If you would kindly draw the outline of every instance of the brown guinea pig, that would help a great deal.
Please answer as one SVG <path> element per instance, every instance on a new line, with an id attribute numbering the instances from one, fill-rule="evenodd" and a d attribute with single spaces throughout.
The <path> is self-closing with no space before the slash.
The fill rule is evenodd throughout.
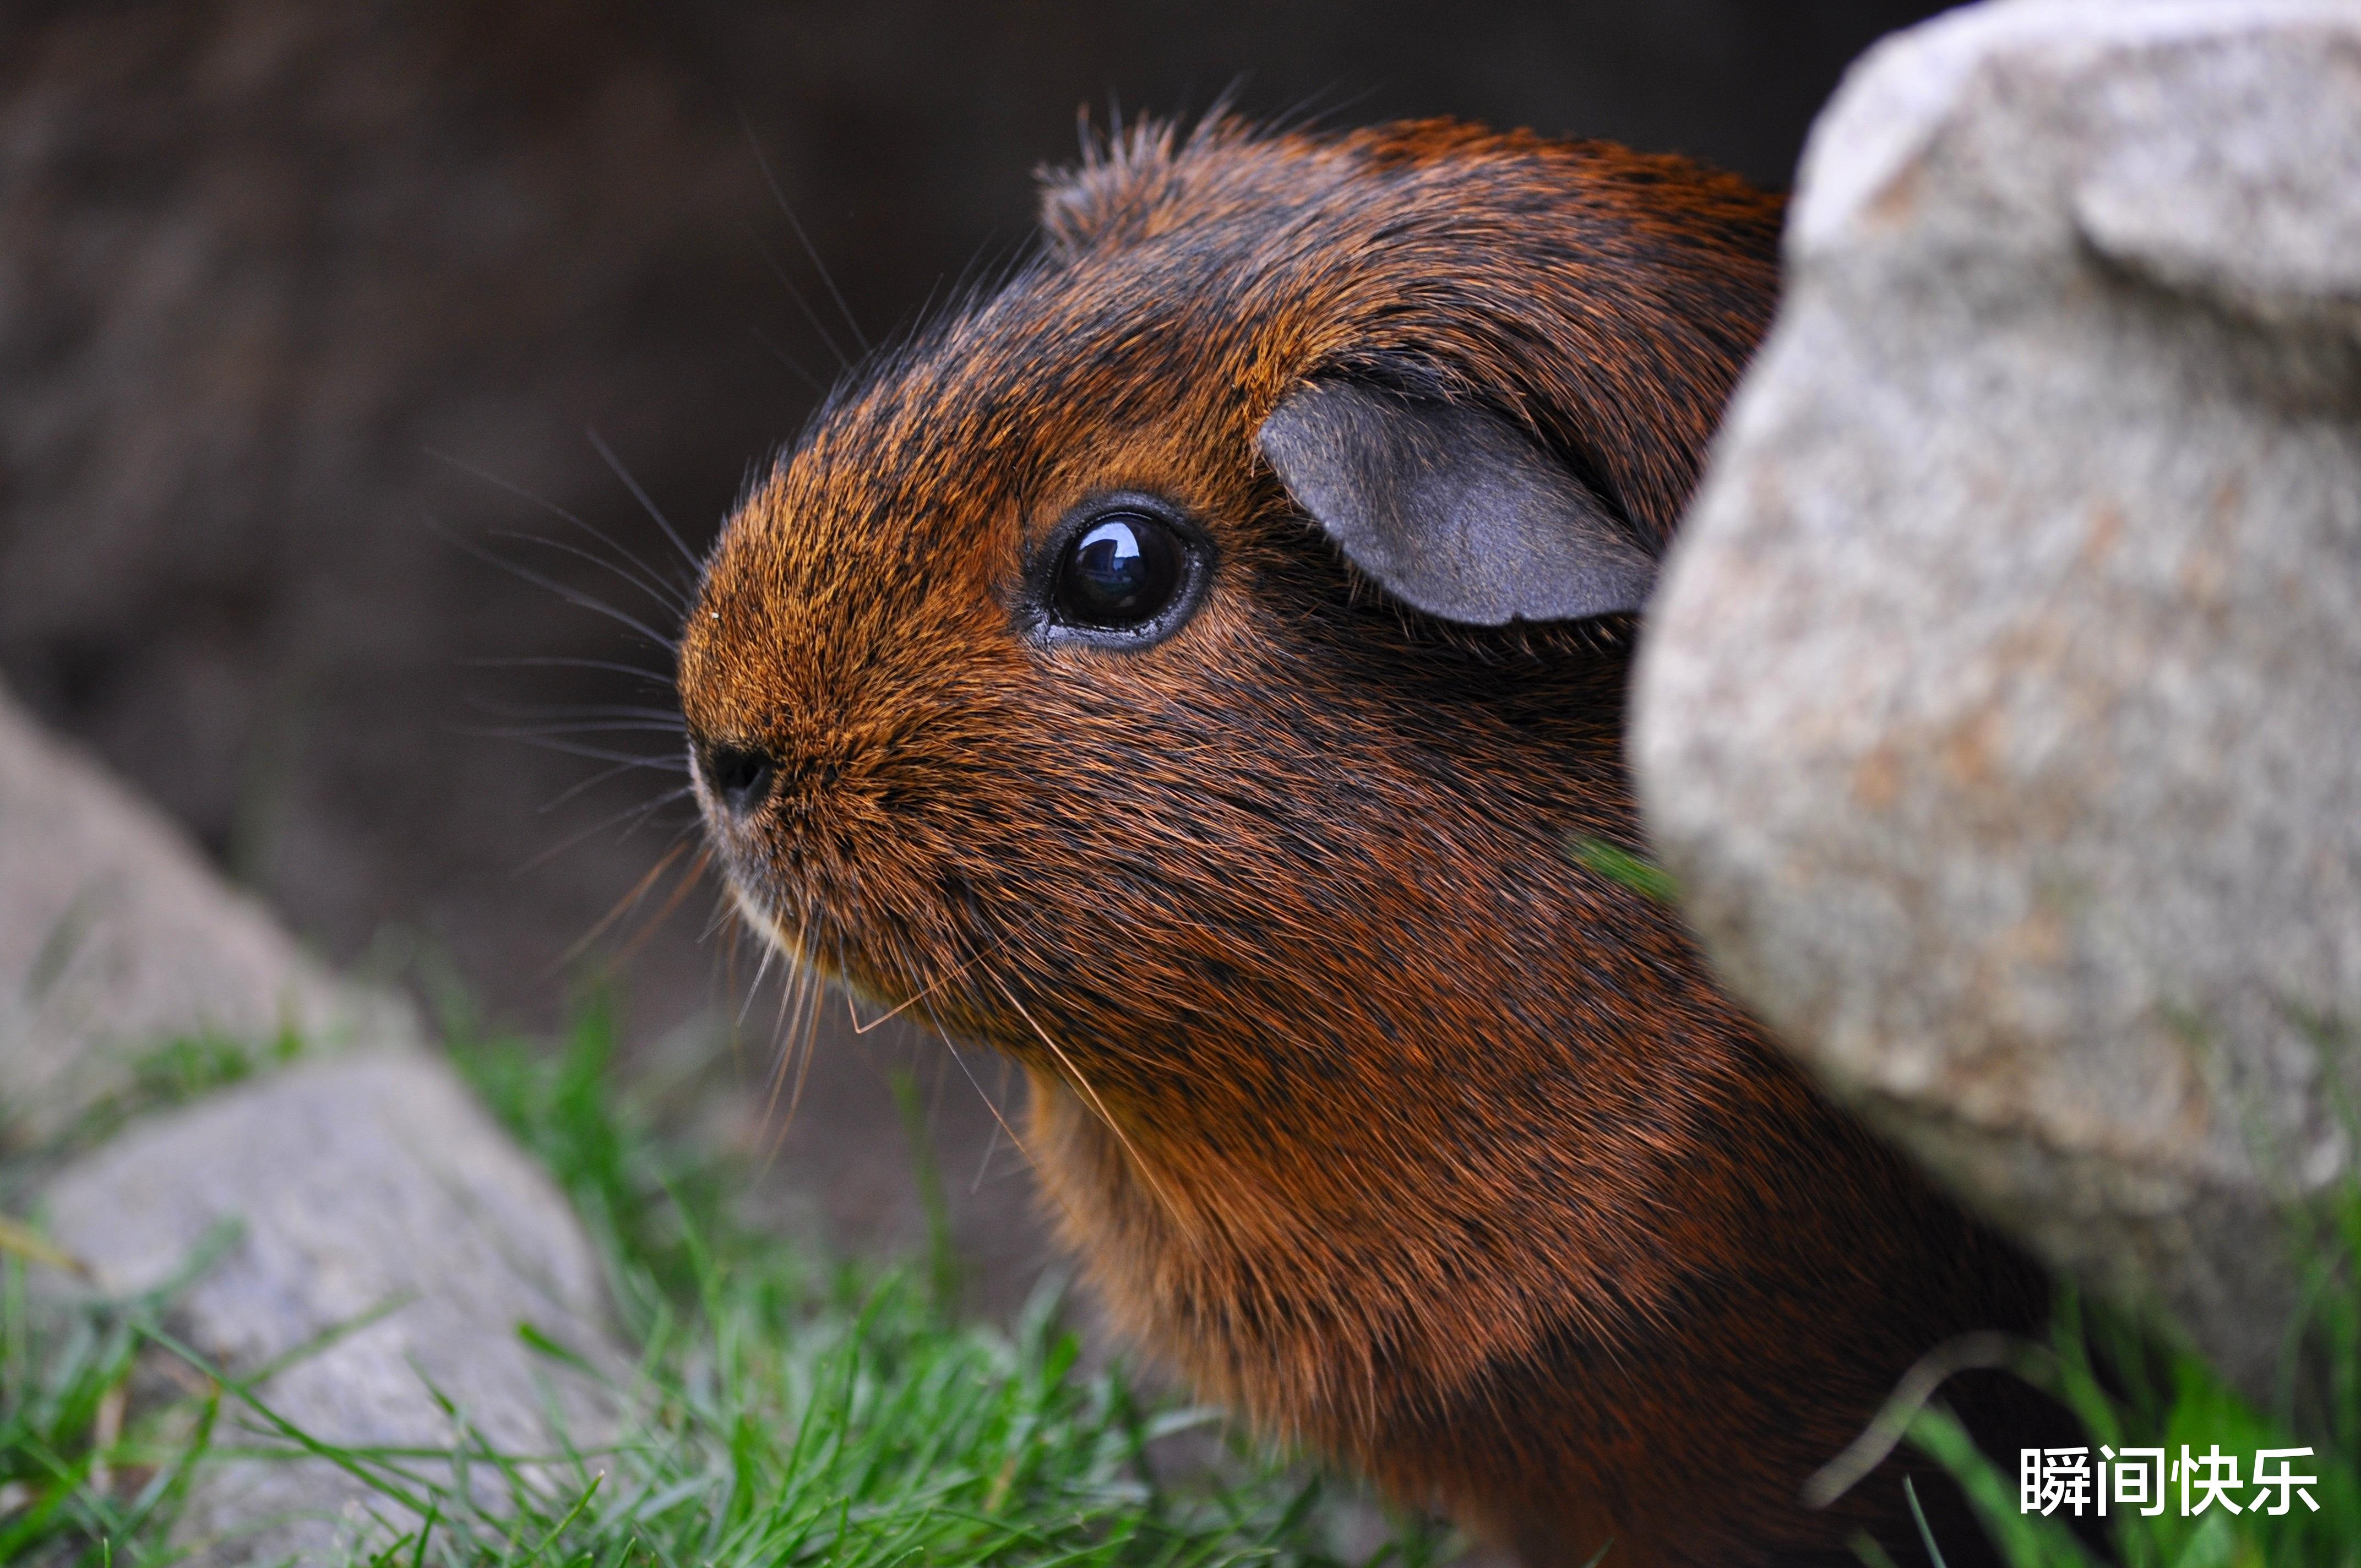
<path id="1" fill-rule="evenodd" d="M 1675 912 L 1569 856 L 1570 840 L 1640 844 L 1620 729 L 1631 632 L 1726 397 L 1773 310 L 1780 201 L 1681 159 L 1432 121 L 1334 136 L 1261 135 L 1218 116 L 1188 134 L 1150 126 L 1047 179 L 1042 248 L 1021 270 L 863 367 L 737 510 L 710 555 L 680 650 L 679 685 L 704 815 L 746 917 L 806 964 L 1024 1064 L 1033 1088 L 1027 1150 L 1118 1322 L 1267 1431 L 1305 1441 L 1542 1563 L 1707 1564 L 1851 1561 L 1864 1527 L 1901 1558 L 1919 1559 L 1893 1464 L 1825 1513 L 1797 1497 L 1922 1354 L 1959 1331 L 2036 1321 L 2046 1300 L 2039 1276 L 1817 1096 L 1712 981 Z"/>

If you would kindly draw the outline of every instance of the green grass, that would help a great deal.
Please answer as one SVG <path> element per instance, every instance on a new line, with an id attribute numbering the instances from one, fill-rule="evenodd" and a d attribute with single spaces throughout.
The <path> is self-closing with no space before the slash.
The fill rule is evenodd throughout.
<path id="1" fill-rule="evenodd" d="M 523 1456 L 470 1442 L 445 1455 L 336 1450 L 288 1429 L 258 1440 L 277 1420 L 248 1387 L 204 1366 L 169 1334 L 169 1290 L 130 1302 L 46 1308 L 27 1294 L 27 1259 L 0 1245 L 0 1561 L 47 1565 L 169 1563 L 175 1511 L 202 1465 L 230 1455 L 325 1453 L 381 1493 L 389 1530 L 358 1562 L 379 1568 L 625 1565 L 1121 1565 L 1333 1564 L 1334 1487 L 1301 1468 L 1214 1437 L 1211 1416 L 1137 1394 L 1118 1367 L 1087 1372 L 1049 1288 L 1005 1331 L 955 1316 L 956 1273 L 940 1229 L 934 1256 L 886 1274 L 826 1261 L 730 1218 L 744 1177 L 658 1136 L 614 1073 L 612 1027 L 594 1006 L 560 1048 L 476 1038 L 454 1053 L 486 1101 L 569 1193 L 599 1249 L 638 1367 L 618 1384 L 632 1412 L 620 1441 L 589 1452 Z M 1416 1568 L 1443 1559 L 1450 1539 L 1437 1528 L 1405 1520 L 1370 1561 Z M 1189 1431 L 1210 1459 L 1177 1477 L 1159 1475 L 1159 1447 Z M 212 1082 L 235 1080 L 209 1054 L 184 1066 Z M 570 1353 L 523 1325 L 525 1341 L 556 1365 Z"/>
<path id="2" fill-rule="evenodd" d="M 140 1560 L 134 1543 L 161 1543 L 198 1464 L 209 1451 L 222 1405 L 220 1390 L 206 1387 L 126 1429 L 124 1418 L 141 1371 L 141 1355 L 159 1341 L 169 1299 L 219 1256 L 235 1234 L 226 1230 L 204 1239 L 178 1276 L 155 1292 L 126 1300 L 66 1306 L 33 1297 L 27 1256 L 19 1245 L 0 1250 L 0 1563 L 105 1563 L 120 1553 L 126 1562 Z"/>
<path id="3" fill-rule="evenodd" d="M 1680 887 L 1671 873 L 1649 859 L 1602 839 L 1579 834 L 1565 839 L 1565 851 L 1576 864 L 1657 903 L 1678 904 Z"/>

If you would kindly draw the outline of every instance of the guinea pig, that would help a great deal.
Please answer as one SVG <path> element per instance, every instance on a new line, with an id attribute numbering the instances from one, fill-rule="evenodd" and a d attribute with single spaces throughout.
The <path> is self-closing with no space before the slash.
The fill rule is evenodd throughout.
<path id="1" fill-rule="evenodd" d="M 1568 851 L 1580 839 L 1642 849 L 1620 733 L 1631 650 L 1655 573 L 1727 397 L 1773 309 L 1781 200 L 1684 159 L 1434 120 L 1340 134 L 1268 134 L 1219 115 L 1190 130 L 1150 125 L 1044 177 L 1041 245 L 1028 262 L 859 367 L 735 510 L 705 564 L 677 664 L 697 798 L 738 905 L 764 938 L 856 993 L 1015 1058 L 1031 1084 L 1026 1146 L 1086 1273 L 1122 1328 L 1267 1433 L 1307 1443 L 1540 1564 L 1850 1563 L 1861 1531 L 1920 1562 L 1894 1460 L 1826 1511 L 1798 1500 L 1805 1480 L 1855 1436 L 1916 1358 L 1956 1332 L 2040 1321 L 2043 1277 L 1815 1091 L 1714 982 L 1675 910 Z"/>

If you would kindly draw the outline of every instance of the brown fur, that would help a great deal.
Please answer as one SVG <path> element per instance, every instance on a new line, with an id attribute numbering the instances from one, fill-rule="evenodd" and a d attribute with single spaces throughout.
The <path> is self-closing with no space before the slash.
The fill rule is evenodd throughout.
<path id="1" fill-rule="evenodd" d="M 1915 1556 L 1892 1468 L 1825 1516 L 1796 1503 L 1803 1478 L 1852 1437 L 1912 1360 L 1956 1331 L 2033 1320 L 2038 1277 L 1815 1094 L 1710 981 L 1675 914 L 1568 859 L 1569 835 L 1639 841 L 1620 744 L 1629 627 L 1453 630 L 1403 611 L 1358 581 L 1255 456 L 1254 432 L 1283 393 L 1322 375 L 1482 403 L 1521 421 L 1659 543 L 1672 531 L 1725 399 L 1772 309 L 1778 201 L 1681 160 L 1429 121 L 1346 135 L 1258 137 L 1218 119 L 1186 137 L 1151 127 L 1049 182 L 1042 256 L 865 371 L 741 505 L 714 553 L 681 650 L 681 696 L 693 736 L 777 758 L 778 784 L 751 822 L 708 817 L 749 914 L 824 972 L 1022 1061 L 1036 1090 L 1027 1149 L 1114 1314 L 1216 1398 L 1352 1462 L 1404 1499 L 1436 1502 L 1542 1563 L 1703 1563 L 1853 1560 L 1842 1543 L 1862 1525 Z M 1136 652 L 1034 641 L 1011 607 L 1028 549 L 1078 501 L 1120 488 L 1165 496 L 1200 521 L 1219 551 L 1210 598 L 1171 640 Z"/>

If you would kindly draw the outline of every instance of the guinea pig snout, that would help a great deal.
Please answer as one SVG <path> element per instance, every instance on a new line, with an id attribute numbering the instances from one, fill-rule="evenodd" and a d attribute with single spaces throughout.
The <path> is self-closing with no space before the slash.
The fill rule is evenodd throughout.
<path id="1" fill-rule="evenodd" d="M 758 812 L 770 796 L 780 773 L 779 760 L 765 751 L 717 741 L 698 749 L 697 764 L 710 795 L 719 807 L 731 817 L 741 819 Z"/>
<path id="2" fill-rule="evenodd" d="M 771 741 L 714 740 L 696 747 L 696 764 L 714 810 L 731 826 L 742 826 L 766 815 L 798 822 L 841 793 L 846 769 L 840 754 L 832 750 Z"/>

